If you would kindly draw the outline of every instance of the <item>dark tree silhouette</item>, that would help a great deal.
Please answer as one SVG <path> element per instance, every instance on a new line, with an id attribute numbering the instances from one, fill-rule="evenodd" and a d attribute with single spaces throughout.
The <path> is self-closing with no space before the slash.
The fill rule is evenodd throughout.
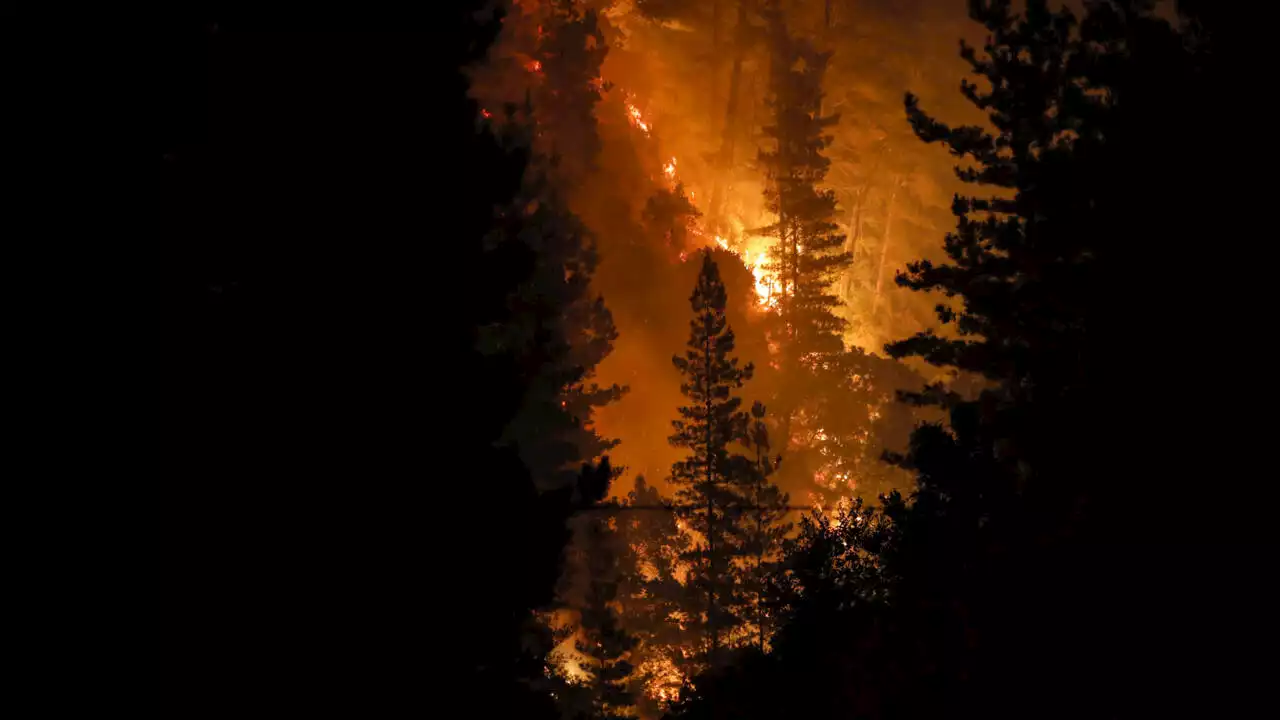
<path id="1" fill-rule="evenodd" d="M 766 12 L 771 53 L 770 89 L 771 124 L 763 129 L 772 147 L 759 153 L 759 163 L 767 178 L 766 199 L 778 222 L 757 231 L 779 238 L 765 267 L 776 277 L 776 315 L 770 331 L 778 353 L 779 376 L 773 397 L 775 433 L 789 457 L 782 484 L 826 502 L 828 493 L 876 495 L 905 479 L 879 461 L 882 451 L 902 442 L 900 427 L 913 425 L 913 416 L 888 402 L 899 388 L 910 387 L 908 371 L 895 362 L 844 345 L 843 334 L 848 324 L 839 311 L 842 303 L 836 292 L 837 281 L 848 272 L 852 259 L 834 220 L 837 209 L 835 191 L 822 188 L 830 163 L 825 154 L 833 138 L 827 133 L 840 118 L 822 115 L 824 76 L 831 54 L 818 51 L 812 41 L 790 34 L 783 13 L 775 8 Z"/>
<path id="2" fill-rule="evenodd" d="M 725 318 L 726 294 L 717 267 L 709 253 L 704 253 L 698 281 L 690 300 L 694 315 L 685 352 L 672 358 L 683 377 L 681 391 L 691 404 L 679 408 L 680 419 L 673 421 L 672 445 L 687 449 L 690 455 L 672 466 L 671 482 L 677 486 L 677 512 L 701 538 L 685 555 L 692 568 L 687 584 L 702 618 L 696 621 L 699 660 L 713 664 L 722 659 L 718 654 L 730 631 L 744 620 L 738 615 L 741 598 L 735 563 L 747 551 L 740 532 L 745 488 L 751 486 L 751 462 L 731 449 L 747 437 L 749 419 L 736 392 L 754 372 L 751 363 L 741 366 L 734 353 L 734 335 Z"/>
<path id="3" fill-rule="evenodd" d="M 593 518 L 583 543 L 586 548 L 585 568 L 588 574 L 585 601 L 580 610 L 580 650 L 589 660 L 584 669 L 591 676 L 585 682 L 589 699 L 586 718 L 628 718 L 635 703 L 629 683 L 634 669 L 629 657 L 638 642 L 623 626 L 620 615 L 624 568 L 620 567 L 619 560 L 623 557 L 617 531 L 610 529 L 610 518 Z"/>
<path id="4" fill-rule="evenodd" d="M 750 486 L 743 491 L 750 500 L 741 522 L 746 565 L 742 571 L 743 599 L 749 615 L 749 621 L 754 627 L 754 644 L 763 652 L 775 621 L 771 616 L 777 612 L 777 575 L 780 570 L 784 542 L 793 525 L 787 521 L 789 496 L 771 482 L 771 477 L 782 461 L 780 455 L 771 456 L 765 406 L 756 401 L 751 408 L 751 420 L 746 440 L 754 455 Z"/>
<path id="5" fill-rule="evenodd" d="M 624 627 L 639 641 L 630 656 L 635 670 L 629 686 L 641 717 L 655 717 L 661 714 L 661 698 L 679 692 L 682 680 L 672 672 L 685 638 L 676 619 L 686 609 L 688 597 L 682 584 L 681 559 L 689 548 L 689 539 L 680 529 L 672 502 L 642 478 L 638 477 L 622 504 L 631 509 L 620 513 L 617 518 L 622 556 L 620 571 L 622 582 L 619 592 Z"/>
<path id="6" fill-rule="evenodd" d="M 595 367 L 610 353 L 618 335 L 604 301 L 591 290 L 591 278 L 598 261 L 593 237 L 563 203 L 561 196 L 537 170 L 532 170 L 524 191 L 510 204 L 488 242 L 494 249 L 515 243 L 526 248 L 535 260 L 532 275 L 507 295 L 509 321 L 487 324 L 479 337 L 481 349 L 518 353 L 529 383 L 518 416 L 509 424 L 503 440 L 517 448 L 542 490 L 571 484 L 575 467 L 581 460 L 599 457 L 617 442 L 601 437 L 590 423 L 594 409 L 619 398 L 625 390 L 617 385 L 602 387 L 592 381 Z"/>
<path id="7" fill-rule="evenodd" d="M 759 231 L 779 238 L 766 266 L 778 280 L 777 306 L 786 343 L 786 368 L 812 367 L 843 349 L 841 333 L 847 323 L 834 312 L 840 301 L 831 289 L 842 271 L 848 267 L 852 257 L 842 250 L 844 241 L 832 219 L 837 208 L 834 192 L 819 189 L 831 162 L 822 153 L 832 139 L 823 133 L 840 118 L 821 115 L 822 81 L 830 54 L 818 52 L 808 40 L 789 35 L 781 12 L 769 12 L 769 30 L 771 46 L 770 105 L 773 111 L 772 124 L 764 128 L 765 135 L 773 141 L 773 149 L 759 151 L 759 162 L 769 182 L 766 194 L 769 210 L 778 216 L 777 223 Z"/>

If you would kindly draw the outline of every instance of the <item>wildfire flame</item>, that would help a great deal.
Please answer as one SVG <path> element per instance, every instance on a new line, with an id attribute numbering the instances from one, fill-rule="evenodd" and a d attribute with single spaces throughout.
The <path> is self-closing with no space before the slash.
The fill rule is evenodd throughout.
<path id="1" fill-rule="evenodd" d="M 680 689 L 685 683 L 685 677 L 669 657 L 656 657 L 642 663 L 639 669 L 641 676 L 646 678 L 645 685 L 646 694 L 656 699 L 663 705 L 677 701 L 680 695 Z"/>
<path id="2" fill-rule="evenodd" d="M 776 291 L 778 282 L 765 270 L 764 265 L 767 256 L 765 250 L 760 250 L 753 260 L 751 253 L 747 252 L 743 254 L 743 260 L 750 270 L 754 278 L 754 286 L 758 304 L 766 309 L 776 307 L 777 303 Z"/>
<path id="3" fill-rule="evenodd" d="M 717 235 L 714 240 L 718 246 L 738 256 L 753 274 L 756 298 L 758 306 L 764 309 L 776 308 L 777 302 L 778 281 L 764 269 L 768 246 L 776 242 L 775 238 L 754 238 L 751 243 L 743 242 L 741 247 L 735 247 L 725 239 Z M 643 132 L 647 138 L 651 135 L 652 128 L 636 105 L 632 96 L 628 95 L 625 104 L 629 122 Z M 668 181 L 675 182 L 678 163 L 675 156 L 662 166 L 663 173 Z M 679 258 L 683 263 L 687 258 L 687 253 L 682 251 Z M 695 192 L 690 188 L 689 195 L 690 200 L 695 199 Z M 755 253 L 750 249 L 755 246 Z"/>
<path id="4" fill-rule="evenodd" d="M 650 127 L 643 118 L 641 111 L 631 102 L 627 102 L 628 117 L 632 125 L 639 128 L 647 137 L 650 133 Z"/>

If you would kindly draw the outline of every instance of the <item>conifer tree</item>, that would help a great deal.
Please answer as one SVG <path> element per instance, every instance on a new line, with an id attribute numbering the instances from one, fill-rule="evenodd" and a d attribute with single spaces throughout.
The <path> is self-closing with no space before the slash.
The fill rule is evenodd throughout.
<path id="1" fill-rule="evenodd" d="M 789 459 L 784 473 L 789 486 L 813 487 L 811 501 L 826 502 L 826 493 L 875 492 L 903 477 L 881 465 L 880 456 L 887 440 L 880 431 L 912 421 L 887 406 L 904 374 L 896 363 L 844 346 L 843 335 L 849 323 L 842 316 L 837 284 L 852 264 L 852 255 L 844 249 L 845 237 L 837 232 L 835 192 L 822 187 L 830 165 L 825 153 L 833 138 L 826 132 L 838 122 L 838 116 L 822 116 L 823 96 L 822 83 L 831 54 L 817 51 L 811 40 L 791 36 L 781 12 L 775 8 L 767 13 L 772 58 L 769 101 L 774 121 L 764 130 L 773 147 L 760 152 L 759 161 L 767 176 L 766 199 L 778 222 L 758 231 L 778 238 L 766 268 L 777 278 L 776 313 L 771 335 L 777 349 L 782 382 L 772 400 L 774 425 Z"/>
<path id="2" fill-rule="evenodd" d="M 583 668 L 591 676 L 585 681 L 588 717 L 594 720 L 627 717 L 634 702 L 628 682 L 634 669 L 629 655 L 638 642 L 623 626 L 620 614 L 620 589 L 626 569 L 619 564 L 623 557 L 619 533 L 610 526 L 616 521 L 612 518 L 591 517 L 579 546 L 585 556 L 583 564 L 587 576 L 584 601 L 579 609 L 579 651 L 588 659 Z"/>
<path id="3" fill-rule="evenodd" d="M 773 112 L 773 122 L 763 130 L 774 146 L 759 153 L 759 162 L 768 180 L 766 194 L 769 210 L 779 217 L 775 224 L 759 231 L 778 238 L 767 267 L 778 281 L 777 305 L 787 366 L 811 368 L 842 350 L 841 333 L 847 323 L 834 312 L 840 302 L 832 287 L 852 259 L 843 249 L 844 241 L 833 219 L 837 207 L 834 192 L 819 188 L 831 163 L 822 153 L 832 140 L 825 132 L 839 120 L 838 116 L 821 116 L 822 82 L 830 54 L 818 52 L 810 41 L 789 35 L 780 11 L 769 12 L 771 59 L 769 104 Z"/>
<path id="4" fill-rule="evenodd" d="M 557 159 L 556 177 L 566 189 L 584 183 L 594 168 L 602 146 L 595 113 L 606 87 L 601 76 L 601 67 L 608 50 L 595 10 L 583 7 L 581 0 L 553 0 L 538 10 L 536 44 L 529 67 L 533 77 L 532 102 L 540 133 L 548 152 Z"/>
<path id="5" fill-rule="evenodd" d="M 610 353 L 617 336 L 612 317 L 602 298 L 592 292 L 589 281 L 599 261 L 593 236 L 565 205 L 561 195 L 537 170 L 531 170 L 520 197 L 507 208 L 489 242 L 494 251 L 514 243 L 533 258 L 534 273 L 507 297 L 510 321 L 482 328 L 478 343 L 489 352 L 517 352 L 529 376 L 521 411 L 508 427 L 502 442 L 517 448 L 541 489 L 569 486 L 579 462 L 600 457 L 617 442 L 603 437 L 590 425 L 594 409 L 620 398 L 625 389 L 616 385 L 603 387 L 591 381 L 596 367 Z"/>
<path id="6" fill-rule="evenodd" d="M 508 426 L 503 442 L 517 448 L 542 489 L 571 485 L 573 468 L 583 460 L 599 457 L 616 443 L 600 435 L 592 426 L 595 410 L 621 397 L 626 388 L 616 385 L 603 387 L 591 381 L 598 365 L 612 351 L 617 333 L 609 308 L 590 285 L 599 263 L 596 237 L 570 207 L 575 187 L 585 181 L 600 150 L 594 111 L 604 87 L 600 82 L 600 66 L 607 51 L 594 12 L 574 0 L 513 7 L 489 63 L 472 69 L 477 97 L 490 108 L 491 121 L 508 133 L 510 146 L 527 150 L 531 158 L 520 195 L 503 210 L 501 226 L 492 236 L 491 247 L 514 243 L 526 248 L 536 267 L 531 279 L 506 297 L 513 321 L 505 327 L 486 327 L 479 338 L 483 347 L 519 348 L 530 381 L 519 416 Z M 506 105 L 505 114 L 493 105 Z"/>
<path id="7" fill-rule="evenodd" d="M 718 652 L 729 631 L 743 620 L 738 613 L 742 594 L 734 564 L 747 550 L 740 532 L 745 488 L 751 484 L 750 461 L 731 451 L 731 445 L 746 440 L 749 418 L 735 392 L 752 376 L 752 364 L 740 365 L 734 354 L 734 335 L 725 318 L 726 293 L 715 262 L 704 252 L 701 270 L 691 301 L 694 317 L 690 324 L 690 336 L 684 354 L 673 357 L 673 362 L 684 378 L 680 388 L 690 404 L 679 408 L 680 419 L 673 421 L 672 445 L 688 450 L 687 458 L 672 465 L 671 482 L 679 488 L 676 495 L 678 513 L 701 539 L 685 556 L 691 567 L 687 586 L 701 608 L 699 655 L 712 665 L 719 661 Z"/>
<path id="8" fill-rule="evenodd" d="M 751 484 L 747 491 L 750 498 L 750 506 L 742 520 L 746 555 L 743 573 L 743 595 L 750 614 L 750 621 L 755 627 L 753 642 L 762 652 L 770 635 L 776 595 L 775 577 L 782 557 L 783 544 L 792 524 L 786 521 L 789 497 L 769 480 L 782 461 L 780 455 L 769 456 L 770 447 L 765 406 L 758 401 L 752 405 L 748 442 L 754 453 Z"/>
<path id="9" fill-rule="evenodd" d="M 674 189 L 660 188 L 646 200 L 645 206 L 641 213 L 641 219 L 649 237 L 661 239 L 670 256 L 683 256 L 691 250 L 690 230 L 694 222 L 701 214 L 688 198 L 682 185 L 678 184 Z"/>
<path id="10" fill-rule="evenodd" d="M 623 552 L 622 575 L 623 583 L 619 591 L 624 626 L 639 642 L 630 655 L 636 672 L 632 675 L 631 690 L 642 717 L 659 716 L 664 698 L 674 697 L 684 681 L 676 666 L 686 639 L 677 619 L 685 614 L 688 598 L 682 585 L 682 560 L 689 546 L 689 538 L 680 528 L 672 503 L 642 477 L 638 477 L 623 503 L 629 509 L 618 514 L 620 544 Z"/>
<path id="11" fill-rule="evenodd" d="M 1008 0 L 973 3 L 971 13 L 991 33 L 982 56 L 972 46 L 962 45 L 962 57 L 992 88 L 987 92 L 967 81 L 961 86 L 968 101 L 989 115 L 995 131 L 973 126 L 950 127 L 923 113 L 913 95 L 906 96 L 907 116 L 920 139 L 944 144 L 953 156 L 971 159 L 975 166 L 956 169 L 961 180 L 989 191 L 953 199 L 956 229 L 946 237 L 947 263 L 912 262 L 897 283 L 916 291 L 935 291 L 961 302 L 938 305 L 938 321 L 957 330 L 947 338 L 929 330 L 887 346 L 895 357 L 917 356 L 934 365 L 979 374 L 998 384 L 984 393 L 989 409 L 1000 408 L 1001 428 L 987 427 L 1001 439 L 995 451 L 1016 475 L 1027 475 L 1033 447 L 1017 437 L 1034 425 L 1023 412 L 1035 406 L 1046 410 L 1083 383 L 1084 319 L 1094 287 L 1092 233 L 1087 231 L 1092 205 L 1082 187 L 1076 138 L 1090 142 L 1086 118 L 1095 113 L 1080 71 L 1075 17 L 1066 9 L 1051 13 L 1043 0 L 1030 1 L 1022 18 L 1013 14 Z M 918 400 L 952 406 L 958 399 L 936 388 Z"/>

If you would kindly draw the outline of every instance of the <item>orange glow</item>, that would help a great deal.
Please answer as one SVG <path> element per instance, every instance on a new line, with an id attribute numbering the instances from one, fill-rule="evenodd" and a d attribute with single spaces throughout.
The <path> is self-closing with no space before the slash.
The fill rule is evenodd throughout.
<path id="1" fill-rule="evenodd" d="M 643 119 L 641 111 L 631 102 L 627 102 L 627 107 L 629 120 L 633 126 L 638 127 L 647 137 L 651 131 L 650 125 Z"/>
<path id="2" fill-rule="evenodd" d="M 760 250 L 754 257 L 750 251 L 743 253 L 743 260 L 752 273 L 755 280 L 755 290 L 758 304 L 765 308 L 773 308 L 777 306 L 777 296 L 778 284 L 775 278 L 764 269 L 763 265 L 767 257 L 766 250 Z"/>
<path id="3" fill-rule="evenodd" d="M 670 179 L 674 179 L 676 170 L 677 161 L 675 157 L 672 157 L 669 163 L 663 166 L 664 174 Z"/>
<path id="4" fill-rule="evenodd" d="M 660 657 L 646 660 L 638 669 L 642 676 L 646 678 L 644 685 L 646 694 L 659 701 L 663 705 L 677 701 L 680 695 L 680 689 L 684 682 L 685 678 L 669 657 Z"/>
<path id="5" fill-rule="evenodd" d="M 536 60 L 531 60 L 525 63 L 525 69 L 531 72 L 540 72 L 542 68 L 540 61 Z"/>

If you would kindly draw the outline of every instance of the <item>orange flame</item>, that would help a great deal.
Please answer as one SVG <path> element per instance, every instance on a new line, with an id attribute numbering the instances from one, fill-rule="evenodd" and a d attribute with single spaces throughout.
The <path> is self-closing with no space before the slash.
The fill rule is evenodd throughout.
<path id="1" fill-rule="evenodd" d="M 629 120 L 633 126 L 638 127 L 647 137 L 650 133 L 650 126 L 646 123 L 640 110 L 633 104 L 628 101 L 627 106 Z"/>
<path id="2" fill-rule="evenodd" d="M 751 242 L 742 241 L 740 247 L 731 247 L 728 241 L 717 235 L 715 239 L 718 246 L 739 256 L 753 274 L 757 303 L 761 308 L 768 309 L 776 308 L 778 285 L 776 279 L 762 267 L 767 257 L 767 247 L 777 241 L 772 238 L 759 238 Z M 628 94 L 625 104 L 629 122 L 649 137 L 652 129 L 635 103 L 634 97 Z M 678 162 L 674 156 L 662 166 L 664 176 L 670 181 L 675 181 Z M 682 251 L 679 258 L 683 263 L 687 258 L 687 253 Z M 689 195 L 690 200 L 695 199 L 695 192 L 690 188 Z M 753 256 L 751 248 L 757 249 Z"/>

